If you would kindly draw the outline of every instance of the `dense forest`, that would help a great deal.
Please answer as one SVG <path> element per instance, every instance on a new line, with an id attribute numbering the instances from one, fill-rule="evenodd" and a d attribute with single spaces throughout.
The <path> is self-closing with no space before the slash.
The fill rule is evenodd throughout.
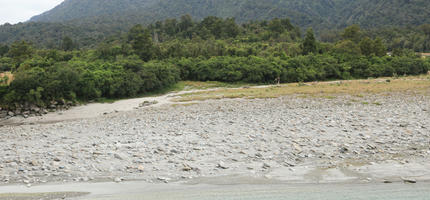
<path id="1" fill-rule="evenodd" d="M 381 37 L 389 49 L 400 48 L 408 48 L 417 51 L 430 51 L 429 45 L 422 42 L 428 40 L 428 34 L 420 28 L 421 24 L 430 23 L 430 4 L 425 0 L 298 0 L 270 0 L 266 1 L 252 0 L 123 0 L 66 0 L 54 9 L 33 18 L 28 22 L 15 25 L 7 24 L 0 26 L 0 43 L 11 44 L 15 41 L 24 40 L 32 42 L 35 47 L 51 48 L 58 47 L 63 37 L 69 36 L 82 48 L 92 48 L 105 39 L 112 37 L 118 37 L 126 32 L 136 24 L 148 25 L 154 22 L 189 14 L 196 20 L 201 20 L 208 16 L 215 16 L 223 18 L 234 18 L 237 23 L 242 24 L 257 20 L 261 21 L 276 18 L 288 18 L 303 30 L 312 27 L 317 37 L 323 41 L 334 42 L 333 38 L 339 40 L 340 33 L 345 27 L 355 24 L 359 25 L 369 37 Z"/>
<path id="2" fill-rule="evenodd" d="M 209 16 L 227 17 L 234 18 L 241 23 L 253 20 L 269 20 L 275 18 L 291 18 L 292 22 L 302 27 L 312 26 L 314 28 L 326 27 L 333 28 L 356 24 L 366 28 L 371 27 L 378 27 L 382 25 L 391 25 L 402 26 L 429 23 L 430 6 L 426 0 L 304 0 L 268 0 L 264 1 L 256 0 L 138 0 L 66 0 L 62 4 L 51 10 L 38 16 L 33 17 L 30 21 L 55 22 L 64 22 L 79 19 L 91 20 L 103 23 L 103 20 L 118 20 L 125 19 L 130 20 L 132 24 L 162 20 L 188 14 L 199 20 Z"/>
<path id="3" fill-rule="evenodd" d="M 182 80 L 238 82 L 271 84 L 278 82 L 298 82 L 392 76 L 415 75 L 425 73 L 430 69 L 430 59 L 421 59 L 413 50 L 402 48 L 394 48 L 392 56 L 387 56 L 387 46 L 377 32 L 373 35 L 363 30 L 357 25 L 350 26 L 338 33 L 334 33 L 326 39 L 335 38 L 330 42 L 319 41 L 311 28 L 302 33 L 301 29 L 286 18 L 238 23 L 232 18 L 207 17 L 201 20 L 193 20 L 190 15 L 185 15 L 178 19 L 168 19 L 144 26 L 134 25 L 127 33 L 106 39 L 91 48 L 81 49 L 73 37 L 65 36 L 55 48 L 41 49 L 25 41 L 16 41 L 10 45 L 6 44 L 0 45 L 0 71 L 11 71 L 15 79 L 8 85 L 6 80 L 1 80 L 0 93 L 0 106 L 9 109 L 19 109 L 33 105 L 44 107 L 49 106 L 52 102 L 87 101 L 102 98 L 118 98 L 131 97 L 168 88 Z M 426 26 L 421 26 L 423 33 L 428 34 Z"/>

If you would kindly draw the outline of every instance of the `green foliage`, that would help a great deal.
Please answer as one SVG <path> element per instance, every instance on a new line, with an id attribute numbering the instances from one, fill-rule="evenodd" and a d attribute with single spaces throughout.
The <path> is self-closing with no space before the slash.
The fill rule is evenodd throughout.
<path id="1" fill-rule="evenodd" d="M 310 28 L 309 30 L 308 28 L 303 44 L 303 54 L 306 55 L 310 54 L 311 53 L 316 53 L 317 51 L 317 45 L 316 40 L 314 36 L 313 30 Z"/>
<path id="2" fill-rule="evenodd" d="M 359 44 L 361 52 L 363 55 L 368 56 L 375 55 L 381 57 L 386 55 L 387 49 L 384 45 L 381 38 L 377 38 L 374 40 L 369 39 L 371 38 L 366 37 L 364 38 L 363 38 Z"/>
<path id="3" fill-rule="evenodd" d="M 381 38 L 377 37 L 379 38 L 376 38 L 373 42 L 373 53 L 377 56 L 385 56 L 386 54 L 387 49 L 383 43 Z"/>
<path id="4" fill-rule="evenodd" d="M 68 0 L 50 11 L 38 16 L 33 17 L 30 22 L 13 25 L 7 24 L 0 27 L 0 43 L 10 44 L 15 41 L 24 40 L 33 42 L 37 47 L 56 48 L 61 48 L 61 41 L 65 36 L 69 36 L 81 47 L 93 47 L 105 39 L 112 36 L 116 37 L 122 32 L 126 32 L 136 24 L 142 24 L 146 25 L 170 18 L 176 18 L 189 14 L 199 20 L 209 16 L 234 19 L 241 24 L 258 20 L 267 20 L 289 18 L 291 22 L 304 29 L 312 27 L 317 34 L 327 30 L 335 30 L 356 24 L 366 29 L 386 27 L 404 27 L 406 34 L 395 32 L 390 34 L 402 34 L 394 44 L 404 45 L 419 51 L 430 50 L 430 43 L 424 32 L 426 32 L 426 26 L 411 31 L 409 26 L 419 26 L 430 22 L 430 5 L 427 0 L 416 0 L 412 1 L 398 0 L 380 0 L 376 1 L 366 0 L 324 0 L 320 1 L 312 0 L 268 0 L 264 1 L 258 0 L 191 0 L 124 0 L 120 1 L 110 0 Z M 185 38 L 192 38 L 190 31 L 193 27 L 189 23 L 188 17 L 172 20 L 170 24 L 181 24 L 181 29 L 171 29 L 169 33 L 181 32 Z M 289 26 L 281 20 L 283 26 L 279 26 L 279 20 L 266 23 L 271 25 L 271 32 L 276 33 L 282 32 L 282 27 Z M 231 26 L 221 26 L 226 29 L 220 32 L 233 36 L 237 33 L 237 27 Z M 204 35 L 210 31 L 206 27 L 202 27 L 199 36 L 205 39 Z M 329 37 L 321 37 L 326 35 L 320 34 L 321 40 L 335 42 Z M 384 41 L 391 50 L 391 41 Z M 386 40 L 387 37 L 379 35 Z"/>
<path id="5" fill-rule="evenodd" d="M 373 42 L 370 38 L 366 37 L 359 43 L 360 49 L 362 54 L 366 56 L 371 56 L 374 51 L 373 50 Z"/>
<path id="6" fill-rule="evenodd" d="M 137 57 L 133 56 L 131 57 L 121 58 L 114 62 L 98 60 L 91 61 L 79 56 L 67 62 L 62 61 L 46 65 L 46 57 L 36 57 L 31 60 L 25 61 L 14 75 L 14 80 L 8 88 L 8 92 L 3 95 L 1 99 L 1 104 L 13 106 L 17 103 L 28 103 L 43 106 L 54 100 L 88 100 L 100 98 L 115 98 L 130 97 L 149 92 L 155 91 L 169 87 L 179 81 L 179 77 L 180 73 L 178 68 L 172 64 L 159 61 L 153 61 L 145 63 Z"/>
<path id="7" fill-rule="evenodd" d="M 6 45 L 0 44 L 0 57 L 2 57 L 8 53 L 9 49 L 8 45 Z"/>
<path id="8" fill-rule="evenodd" d="M 17 41 L 12 44 L 9 50 L 8 55 L 11 58 L 18 64 L 26 59 L 30 58 L 32 56 L 33 50 L 32 46 L 28 43 L 24 41 Z"/>
<path id="9" fill-rule="evenodd" d="M 161 1 L 153 0 L 124 0 L 120 1 L 104 0 L 80 1 L 82 0 L 68 0 L 57 7 L 49 11 L 38 16 L 33 17 L 31 21 L 53 22 L 84 21 L 89 24 L 113 22 L 136 24 L 150 21 L 176 17 L 187 14 L 194 16 L 200 19 L 208 16 L 231 17 L 236 19 L 241 22 L 245 22 L 253 20 L 266 20 L 276 18 L 283 18 L 287 17 L 293 19 L 294 23 L 298 24 L 302 27 L 312 26 L 313 27 L 327 27 L 331 28 L 341 25 L 346 25 L 357 24 L 361 26 L 373 27 L 383 25 L 398 25 L 421 24 L 424 22 L 430 22 L 426 17 L 430 14 L 428 2 L 425 0 L 406 1 L 402 0 L 381 0 L 377 1 L 365 0 L 346 0 L 326 1 L 304 0 L 288 0 L 283 1 L 275 0 L 268 0 L 264 1 L 256 0 L 207 0 L 203 1 L 191 0 L 165 0 Z"/>
<path id="10" fill-rule="evenodd" d="M 65 51 L 70 51 L 75 49 L 76 47 L 75 43 L 73 41 L 70 37 L 67 36 L 63 38 L 61 45 L 61 49 Z"/>
<path id="11" fill-rule="evenodd" d="M 46 107 L 53 101 L 67 101 L 123 98 L 167 90 L 180 80 L 264 83 L 317 81 L 340 79 L 362 78 L 398 75 L 413 75 L 425 73 L 430 69 L 430 62 L 417 56 L 414 51 L 401 48 L 393 52 L 393 57 L 386 56 L 385 38 L 375 37 L 361 31 L 359 26 L 352 26 L 345 29 L 342 35 L 344 39 L 331 43 L 317 42 L 312 29 L 308 29 L 305 38 L 301 39 L 299 28 L 292 25 L 288 19 L 278 19 L 250 22 L 239 25 L 231 18 L 208 17 L 200 21 L 193 21 L 190 15 L 183 15 L 180 20 L 172 19 L 157 22 L 146 27 L 139 25 L 133 26 L 126 34 L 107 39 L 90 49 L 76 50 L 71 37 L 64 37 L 62 48 L 36 49 L 26 42 L 15 42 L 0 59 L 0 71 L 12 71 L 15 80 L 8 86 L 0 86 L 0 103 L 2 107 L 12 108 L 18 104 L 32 104 Z M 426 27 L 422 26 L 423 35 L 426 31 Z"/>
<path id="12" fill-rule="evenodd" d="M 349 55 L 353 56 L 360 55 L 361 53 L 360 47 L 357 44 L 350 40 L 345 40 L 338 42 L 334 47 L 332 51 L 337 54 Z"/>
<path id="13" fill-rule="evenodd" d="M 209 81 L 238 82 L 261 83 L 272 83 L 280 74 L 279 68 L 271 62 L 266 59 L 254 56 L 248 57 L 240 57 L 220 56 L 207 59 L 196 58 L 173 60 L 171 62 L 177 63 L 181 70 L 181 75 L 184 80 Z"/>
<path id="14" fill-rule="evenodd" d="M 151 34 L 150 35 L 149 30 L 144 30 L 142 26 L 140 25 L 136 25 L 129 31 L 128 38 L 128 42 L 131 46 L 134 51 L 135 54 L 139 55 L 140 58 L 145 61 L 148 61 L 153 58 L 154 54 L 154 46 L 153 46 Z"/>
<path id="15" fill-rule="evenodd" d="M 350 40 L 356 43 L 360 42 L 362 35 L 360 28 L 358 25 L 353 25 L 344 29 L 343 33 L 342 34 L 342 38 L 345 40 Z"/>
<path id="16" fill-rule="evenodd" d="M 1 58 L 0 59 L 0 72 L 8 71 L 12 70 L 13 66 L 14 68 L 14 63 L 12 59 L 12 58 L 7 57 L 3 57 Z"/>

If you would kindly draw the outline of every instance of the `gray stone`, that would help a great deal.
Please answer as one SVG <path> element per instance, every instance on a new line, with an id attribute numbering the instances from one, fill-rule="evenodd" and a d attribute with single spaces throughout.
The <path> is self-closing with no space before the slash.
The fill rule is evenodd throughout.
<path id="1" fill-rule="evenodd" d="M 339 151 L 342 153 L 346 153 L 350 150 L 346 147 L 341 147 Z"/>
<path id="2" fill-rule="evenodd" d="M 269 164 L 265 163 L 264 163 L 262 167 L 264 169 L 269 169 L 271 166 Z"/>
<path id="3" fill-rule="evenodd" d="M 402 178 L 403 182 L 408 183 L 417 183 L 416 179 L 402 177 L 401 180 Z"/>
<path id="4" fill-rule="evenodd" d="M 157 179 L 160 181 L 162 181 L 166 183 L 167 183 L 172 179 L 165 177 L 158 177 Z"/>
<path id="5" fill-rule="evenodd" d="M 121 160 L 125 160 L 126 158 L 127 157 L 119 153 L 115 153 L 114 156 L 114 158 Z"/>
<path id="6" fill-rule="evenodd" d="M 224 169 L 228 169 L 229 167 L 225 165 L 225 163 L 221 161 L 220 161 L 217 166 L 219 168 Z"/>

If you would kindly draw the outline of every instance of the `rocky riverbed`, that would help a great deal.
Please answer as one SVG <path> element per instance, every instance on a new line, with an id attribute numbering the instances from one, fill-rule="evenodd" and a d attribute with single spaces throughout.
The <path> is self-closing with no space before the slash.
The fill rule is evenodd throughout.
<path id="1" fill-rule="evenodd" d="M 22 183 L 29 186 L 46 182 L 71 182 L 143 180 L 149 182 L 168 182 L 182 180 L 191 181 L 211 177 L 218 182 L 222 182 L 222 177 L 249 177 L 262 181 L 281 182 L 382 181 L 386 182 L 399 181 L 412 182 L 430 179 L 430 97 L 425 95 L 407 94 L 369 95 L 359 97 L 342 95 L 327 98 L 302 97 L 294 95 L 273 99 L 237 99 L 208 101 L 179 105 L 173 104 L 145 107 L 129 111 L 115 112 L 92 118 L 51 123 L 38 123 L 22 125 L 6 125 L 0 128 L 0 180 L 1 184 L 14 183 Z"/>

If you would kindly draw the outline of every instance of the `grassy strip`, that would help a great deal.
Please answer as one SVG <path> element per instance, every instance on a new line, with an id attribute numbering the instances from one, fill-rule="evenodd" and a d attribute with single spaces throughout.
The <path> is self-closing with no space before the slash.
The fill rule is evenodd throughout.
<path id="1" fill-rule="evenodd" d="M 229 88 L 212 91 L 207 91 L 184 94 L 179 96 L 175 101 L 179 102 L 198 101 L 213 99 L 234 98 L 245 98 L 249 99 L 260 98 L 276 98 L 282 96 L 294 94 L 298 94 L 321 97 L 334 98 L 332 95 L 339 94 L 345 94 L 357 96 L 363 96 L 363 94 L 376 93 L 402 92 L 411 91 L 425 94 L 429 94 L 430 88 L 430 75 L 424 76 L 414 76 L 398 78 L 376 79 L 358 80 L 340 81 L 322 82 L 300 83 L 283 84 L 278 86 L 271 86 L 259 88 Z"/>
<path id="2" fill-rule="evenodd" d="M 184 90 L 201 90 L 215 88 L 233 88 L 249 86 L 254 86 L 257 84 L 241 83 L 229 83 L 214 81 L 201 82 L 199 81 L 181 81 L 181 82 L 177 84 L 182 85 L 183 85 Z"/>

